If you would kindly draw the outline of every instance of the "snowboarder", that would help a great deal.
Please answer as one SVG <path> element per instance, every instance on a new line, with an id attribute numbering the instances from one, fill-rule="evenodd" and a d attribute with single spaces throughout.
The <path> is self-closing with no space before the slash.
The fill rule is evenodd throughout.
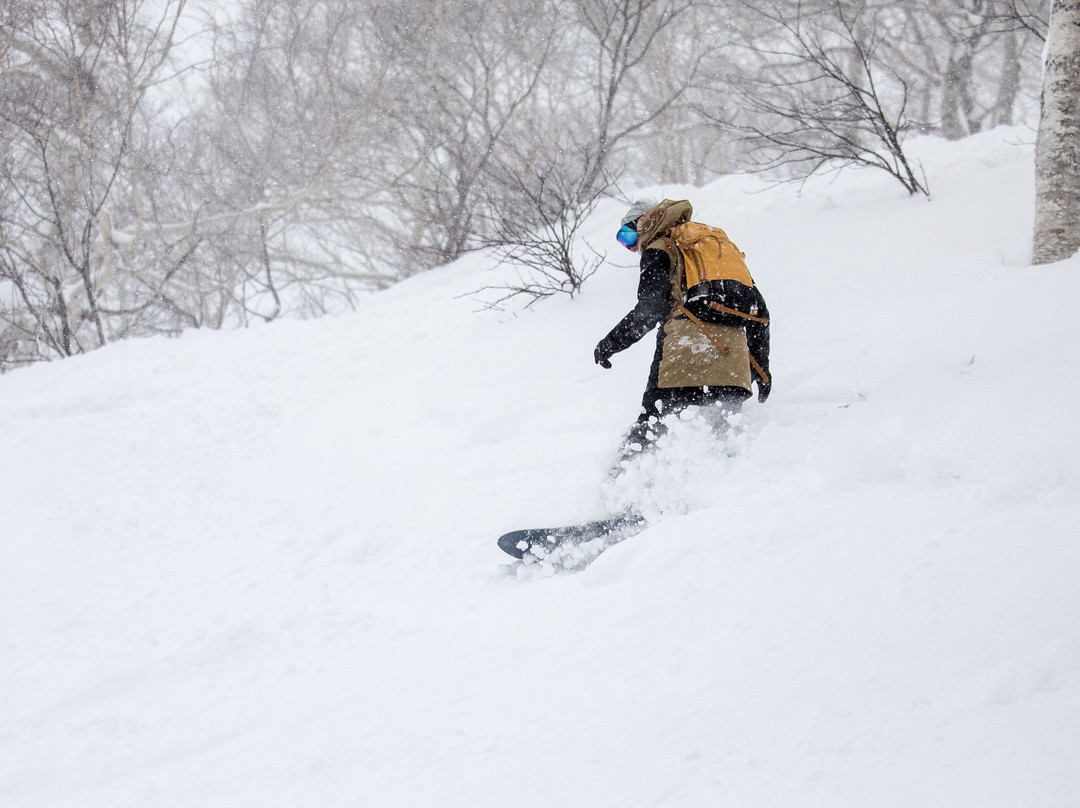
<path id="1" fill-rule="evenodd" d="M 757 382 L 759 401 L 764 402 L 772 389 L 768 366 L 769 344 L 769 315 L 764 299 L 745 269 L 741 254 L 720 230 L 695 225 L 691 226 L 721 234 L 742 266 L 742 282 L 723 278 L 693 289 L 709 289 L 692 302 L 687 295 L 686 250 L 683 239 L 678 239 L 679 226 L 690 221 L 692 206 L 687 200 L 655 202 L 644 198 L 633 203 L 622 218 L 616 240 L 631 251 L 640 254 L 640 271 L 636 306 L 595 346 L 594 359 L 602 368 L 612 368 L 611 357 L 634 344 L 659 325 L 656 349 L 638 418 L 624 441 L 624 459 L 649 448 L 664 431 L 661 419 L 678 413 L 693 405 L 716 407 L 722 415 L 740 411 L 743 401 L 752 394 L 751 382 Z"/>

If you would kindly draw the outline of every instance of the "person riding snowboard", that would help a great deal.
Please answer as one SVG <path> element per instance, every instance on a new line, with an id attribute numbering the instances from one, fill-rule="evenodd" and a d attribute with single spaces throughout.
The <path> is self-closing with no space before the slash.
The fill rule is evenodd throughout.
<path id="1" fill-rule="evenodd" d="M 623 216 L 617 236 L 619 243 L 641 256 L 636 306 L 595 346 L 594 359 L 602 368 L 611 369 L 611 356 L 628 348 L 662 323 L 639 415 L 624 442 L 624 457 L 648 449 L 663 432 L 662 418 L 677 414 L 692 405 L 717 407 L 722 415 L 741 411 L 742 402 L 752 394 L 752 381 L 757 383 L 759 401 L 764 402 L 772 389 L 769 368 L 769 314 L 765 301 L 746 269 L 743 256 L 722 230 L 691 222 L 692 207 L 689 201 L 636 200 Z"/>

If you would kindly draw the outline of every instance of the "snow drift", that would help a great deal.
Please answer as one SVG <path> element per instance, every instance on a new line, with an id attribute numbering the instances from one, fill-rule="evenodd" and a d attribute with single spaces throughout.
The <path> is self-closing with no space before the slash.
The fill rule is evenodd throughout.
<path id="1" fill-rule="evenodd" d="M 933 202 L 909 197 L 886 177 L 858 171 L 779 188 L 737 176 L 700 188 L 651 188 L 650 195 L 691 198 L 699 219 L 724 227 L 743 250 L 773 312 L 773 398 L 749 403 L 729 442 L 718 447 L 692 417 L 676 425 L 664 450 L 608 484 L 619 438 L 635 416 L 653 344 L 647 339 L 600 371 L 591 348 L 634 302 L 635 260 L 611 240 L 622 206 L 602 206 L 585 234 L 610 260 L 577 300 L 554 299 L 525 312 L 484 312 L 468 294 L 499 279 L 489 260 L 476 255 L 371 297 L 350 317 L 132 343 L 0 378 L 0 532 L 0 801 L 6 806 L 570 806 L 1073 806 L 1080 791 L 1080 506 L 1077 348 L 1080 260 L 1031 269 L 1032 151 L 1028 132 L 1006 129 L 961 142 L 914 144 L 932 182 Z M 493 543 L 504 530 L 600 517 L 632 502 L 652 524 L 574 576 L 515 571 Z"/>

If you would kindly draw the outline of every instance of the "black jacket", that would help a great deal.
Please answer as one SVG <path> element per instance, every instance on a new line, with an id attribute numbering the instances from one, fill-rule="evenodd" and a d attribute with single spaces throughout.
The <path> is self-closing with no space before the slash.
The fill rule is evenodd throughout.
<path id="1" fill-rule="evenodd" d="M 639 281 L 636 305 L 609 333 L 600 343 L 599 347 L 604 354 L 609 356 L 629 348 L 657 326 L 667 320 L 674 307 L 671 290 L 670 269 L 670 259 L 666 251 L 659 249 L 646 249 L 641 256 Z"/>

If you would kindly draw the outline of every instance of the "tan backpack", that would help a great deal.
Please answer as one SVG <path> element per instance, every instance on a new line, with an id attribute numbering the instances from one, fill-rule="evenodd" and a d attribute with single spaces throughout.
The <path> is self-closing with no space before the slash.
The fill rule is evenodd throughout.
<path id="1" fill-rule="evenodd" d="M 675 272 L 683 297 L 682 304 L 704 320 L 714 319 L 718 316 L 761 322 L 768 322 L 759 316 L 755 296 L 749 293 L 754 287 L 754 282 L 745 262 L 745 255 L 728 237 L 722 229 L 688 220 L 671 228 L 670 237 L 675 249 L 679 272 Z"/>
<path id="2" fill-rule="evenodd" d="M 758 296 L 754 291 L 754 282 L 745 262 L 745 256 L 721 229 L 685 219 L 666 230 L 669 241 L 668 253 L 673 257 L 672 278 L 673 293 L 676 297 L 674 316 L 683 315 L 704 334 L 723 357 L 727 357 L 733 348 L 721 340 L 715 329 L 736 326 L 740 334 L 748 323 L 768 324 L 770 319 L 759 315 Z M 749 362 L 762 380 L 769 380 L 769 375 L 751 352 L 746 351 Z M 746 346 L 745 336 L 741 336 L 741 345 Z"/>

